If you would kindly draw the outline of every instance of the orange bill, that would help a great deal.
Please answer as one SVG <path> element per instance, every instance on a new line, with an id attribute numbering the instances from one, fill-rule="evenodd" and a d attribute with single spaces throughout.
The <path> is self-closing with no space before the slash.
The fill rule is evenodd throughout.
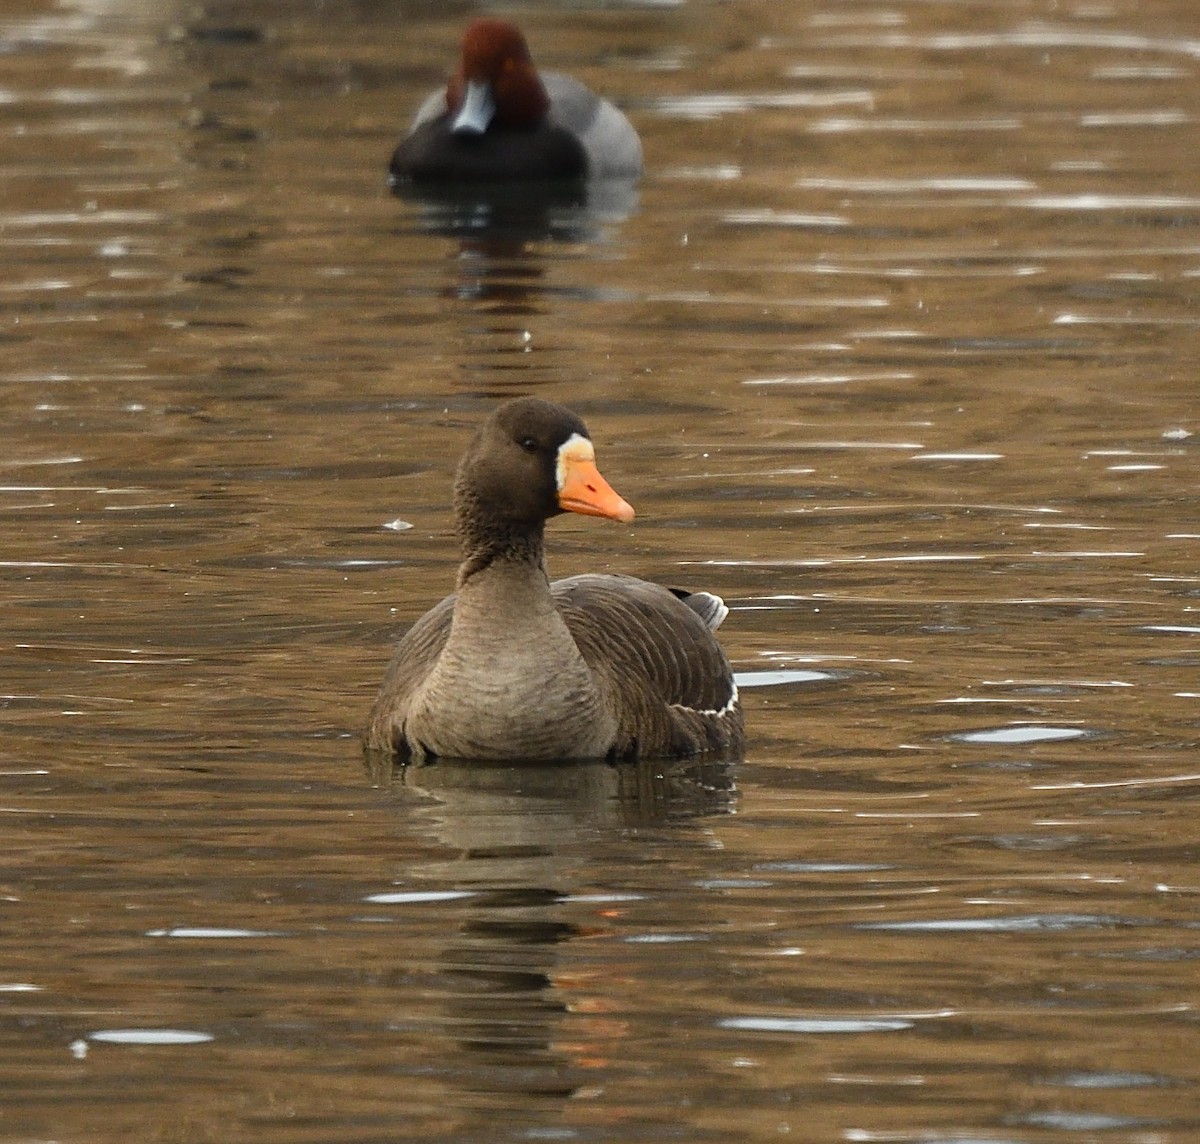
<path id="1" fill-rule="evenodd" d="M 635 511 L 608 483 L 598 470 L 592 458 L 578 454 L 565 454 L 560 456 L 559 468 L 560 474 L 558 504 L 564 510 L 587 515 L 598 516 L 626 523 L 634 519 Z"/>

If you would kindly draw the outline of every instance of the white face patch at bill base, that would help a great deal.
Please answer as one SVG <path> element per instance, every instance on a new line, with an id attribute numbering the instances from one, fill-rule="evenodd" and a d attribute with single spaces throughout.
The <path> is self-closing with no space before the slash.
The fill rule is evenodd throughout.
<path id="1" fill-rule="evenodd" d="M 556 486 L 559 493 L 563 489 L 570 464 L 578 462 L 587 462 L 594 463 L 595 459 L 594 447 L 590 439 L 574 432 L 558 449 L 556 463 Z"/>

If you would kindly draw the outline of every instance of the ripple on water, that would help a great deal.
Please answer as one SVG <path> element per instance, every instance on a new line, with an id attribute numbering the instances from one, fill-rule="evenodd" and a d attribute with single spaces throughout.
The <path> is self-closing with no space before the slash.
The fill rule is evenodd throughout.
<path id="1" fill-rule="evenodd" d="M 755 93 L 713 92 L 664 96 L 653 101 L 652 106 L 663 117 L 699 120 L 712 120 L 726 115 L 744 113 L 763 108 L 778 109 L 849 106 L 871 106 L 873 95 L 867 90 L 854 90 L 819 92 L 792 90 L 793 91 Z"/>
<path id="2" fill-rule="evenodd" d="M 1073 1131 L 1093 1132 L 1125 1128 L 1148 1127 L 1162 1122 L 1148 1118 L 1092 1113 L 1046 1111 L 1027 1114 L 1020 1120 L 1034 1127 L 1055 1128 Z"/>
<path id="3" fill-rule="evenodd" d="M 910 459 L 917 461 L 966 462 L 979 461 L 991 461 L 1003 459 L 1004 454 L 991 452 L 937 452 L 919 453 Z"/>
<path id="4" fill-rule="evenodd" d="M 840 672 L 806 669 L 776 669 L 754 671 L 736 672 L 733 676 L 738 689 L 780 686 L 830 681 L 840 678 Z"/>
<path id="5" fill-rule="evenodd" d="M 1049 1085 L 1084 1089 L 1129 1088 L 1164 1086 L 1171 1083 L 1168 1078 L 1149 1074 L 1122 1072 L 1071 1072 L 1043 1078 L 1042 1083 Z"/>
<path id="6" fill-rule="evenodd" d="M 777 861 L 773 862 L 757 863 L 752 867 L 756 871 L 827 874 L 832 873 L 855 873 L 884 871 L 896 868 L 890 864 L 861 862 Z"/>
<path id="7" fill-rule="evenodd" d="M 1113 915 L 1057 913 L 1047 913 L 986 918 L 951 918 L 888 922 L 857 923 L 854 929 L 900 933 L 950 933 L 988 932 L 1005 933 L 1058 932 L 1066 930 L 1105 928 L 1143 924 L 1138 920 Z"/>
<path id="8" fill-rule="evenodd" d="M 366 896 L 363 900 L 378 904 L 420 904 L 444 902 L 473 897 L 473 893 L 469 891 L 443 890 L 434 890 L 430 891 L 402 891 L 378 893 Z"/>
<path id="9" fill-rule="evenodd" d="M 161 1028 L 128 1028 L 93 1031 L 87 1035 L 87 1039 L 96 1042 L 113 1044 L 157 1046 L 192 1045 L 212 1041 L 216 1038 L 211 1034 L 202 1031 Z"/>
<path id="10" fill-rule="evenodd" d="M 725 1018 L 718 1021 L 718 1026 L 727 1029 L 756 1032 L 814 1034 L 849 1034 L 907 1030 L 913 1028 L 920 1021 L 943 1018 L 954 1015 L 954 1010 L 945 1009 L 931 1011 L 888 1014 L 819 1016 L 809 1015 L 762 1015 Z"/>
<path id="11" fill-rule="evenodd" d="M 709 935 L 694 933 L 646 933 L 629 935 L 623 939 L 627 944 L 654 945 L 687 943 L 709 941 Z"/>
<path id="12" fill-rule="evenodd" d="M 816 1034 L 843 1033 L 866 1033 L 912 1029 L 914 1022 L 906 1019 L 868 1018 L 759 1017 L 728 1018 L 719 1022 L 719 1027 L 729 1029 L 760 1032 Z"/>
<path id="13" fill-rule="evenodd" d="M 1096 737 L 1100 733 L 1086 728 L 1022 724 L 995 728 L 988 728 L 975 731 L 952 733 L 948 738 L 962 742 L 1010 745 L 1062 741 Z"/>
<path id="14" fill-rule="evenodd" d="M 277 937 L 288 936 L 281 931 L 257 930 L 232 927 L 201 926 L 181 927 L 166 929 L 158 929 L 147 931 L 145 936 L 158 937 L 202 939 L 235 939 L 265 937 Z"/>

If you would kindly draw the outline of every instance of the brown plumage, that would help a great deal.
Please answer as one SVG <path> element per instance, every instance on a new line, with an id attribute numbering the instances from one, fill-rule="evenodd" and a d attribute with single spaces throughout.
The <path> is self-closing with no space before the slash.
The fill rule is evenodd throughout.
<path id="1" fill-rule="evenodd" d="M 375 703 L 366 735 L 367 746 L 418 761 L 437 756 L 499 760 L 691 755 L 702 751 L 738 749 L 743 740 L 743 717 L 729 665 L 712 632 L 727 613 L 718 596 L 677 592 L 629 576 L 588 574 L 550 583 L 542 551 L 545 520 L 566 510 L 628 522 L 634 513 L 599 474 L 584 423 L 567 409 L 530 397 L 502 405 L 475 435 L 459 467 L 454 496 L 455 518 L 464 553 L 455 592 L 417 620 L 400 642 Z"/>

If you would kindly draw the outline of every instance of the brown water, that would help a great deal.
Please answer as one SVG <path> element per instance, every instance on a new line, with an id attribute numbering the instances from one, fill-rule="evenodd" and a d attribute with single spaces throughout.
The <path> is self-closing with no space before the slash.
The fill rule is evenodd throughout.
<path id="1" fill-rule="evenodd" d="M 385 187 L 386 158 L 419 95 L 436 81 L 472 8 L 365 0 L 6 0 L 0 18 L 0 571 L 4 578 L 0 782 L 0 1139 L 6 1141 L 878 1141 L 1180 1144 L 1200 1138 L 1200 519 L 1199 504 L 1200 16 L 1192 0 L 856 4 L 835 0 L 523 7 L 520 14 L 539 60 L 581 76 L 625 105 L 644 138 L 649 172 L 634 195 L 597 197 L 589 206 L 404 202 Z M 435 769 L 388 777 L 365 767 L 356 738 L 397 631 L 450 587 L 456 557 L 447 517 L 451 468 L 470 430 L 502 396 L 529 391 L 569 404 L 587 416 L 605 473 L 640 512 L 631 528 L 572 518 L 552 526 L 553 572 L 614 569 L 722 592 L 733 609 L 721 635 L 744 684 L 750 741 L 743 760 L 685 766 Z"/>

